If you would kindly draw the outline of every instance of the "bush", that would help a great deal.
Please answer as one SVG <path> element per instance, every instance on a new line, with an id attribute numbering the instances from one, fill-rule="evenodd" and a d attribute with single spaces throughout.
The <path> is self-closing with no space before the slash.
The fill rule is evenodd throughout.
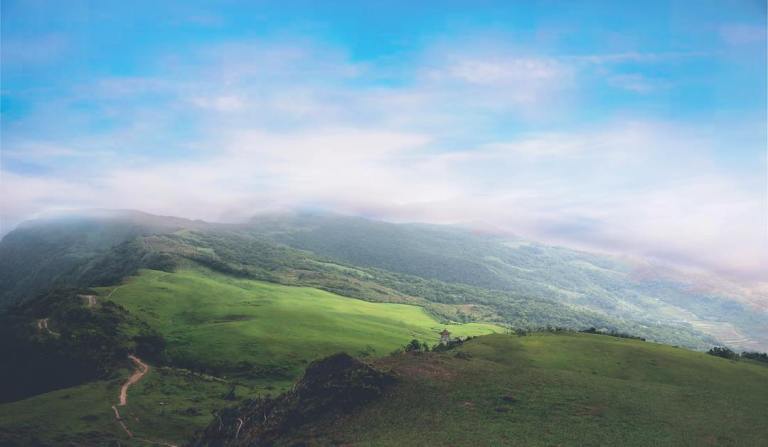
<path id="1" fill-rule="evenodd" d="M 647 341 L 645 338 L 613 330 L 596 329 L 594 326 L 579 332 L 585 333 L 610 336 L 619 338 L 632 339 L 643 341 Z M 565 329 L 557 328 L 561 331 Z"/>
<path id="2" fill-rule="evenodd" d="M 717 347 L 717 346 L 710 349 L 707 353 L 714 356 L 725 358 L 731 360 L 738 360 L 739 356 L 737 353 L 726 347 Z"/>
<path id="3" fill-rule="evenodd" d="M 429 352 L 430 349 L 427 343 L 421 342 L 417 339 L 413 339 L 403 348 L 405 352 Z"/>

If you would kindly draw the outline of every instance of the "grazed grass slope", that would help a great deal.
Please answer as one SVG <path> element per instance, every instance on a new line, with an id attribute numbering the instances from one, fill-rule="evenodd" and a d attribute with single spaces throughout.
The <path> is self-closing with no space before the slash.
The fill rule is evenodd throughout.
<path id="1" fill-rule="evenodd" d="M 539 334 L 526 337 L 494 335 L 473 339 L 457 350 L 442 354 L 399 355 L 378 360 L 374 363 L 382 369 L 394 371 L 401 379 L 385 397 L 352 415 L 321 421 L 283 439 L 281 446 L 303 441 L 310 445 L 327 445 L 332 442 L 360 446 L 444 445 L 459 446 L 596 446 L 611 445 L 634 446 L 765 446 L 768 433 L 768 368 L 748 362 L 734 362 L 668 346 L 587 334 Z M 469 359 L 457 357 L 456 352 L 469 353 Z"/>
<path id="2" fill-rule="evenodd" d="M 127 437 L 116 421 L 111 406 L 117 402 L 121 384 L 130 373 L 127 369 L 113 380 L 95 382 L 42 394 L 17 402 L 0 405 L 0 445 L 15 446 L 43 445 L 47 446 L 74 445 L 90 446 L 107 445 L 119 440 L 120 445 L 135 446 L 151 445 L 141 439 L 149 439 L 180 444 L 191 436 L 195 430 L 210 422 L 211 411 L 233 404 L 224 398 L 232 385 L 186 371 L 167 368 L 153 368 L 142 381 L 131 387 L 127 405 L 119 408 L 123 419 L 135 436 L 132 440 Z M 241 397 L 257 391 L 237 385 L 236 394 Z"/>
<path id="3" fill-rule="evenodd" d="M 223 398 L 234 384 L 239 398 L 285 389 L 300 373 L 310 360 L 341 351 L 363 356 L 385 355 L 414 338 L 435 343 L 443 326 L 419 306 L 366 302 L 311 288 L 286 286 L 257 281 L 238 279 L 200 268 L 173 273 L 145 270 L 118 288 L 103 288 L 99 302 L 116 301 L 167 337 L 169 359 L 175 366 L 183 365 L 228 377 L 227 381 L 207 379 L 175 369 L 152 368 L 145 378 L 131 388 L 127 407 L 120 407 L 120 413 L 136 437 L 179 443 L 189 439 L 194 431 L 210 423 L 211 411 L 233 404 Z M 126 370 L 113 380 L 97 382 L 47 393 L 17 402 L 0 405 L 0 442 L 4 445 L 30 445 L 38 440 L 48 445 L 60 445 L 72 442 L 79 445 L 103 445 L 112 440 L 129 441 L 115 421 L 111 407 L 118 399 L 120 386 L 131 372 Z M 504 331 L 501 327 L 488 324 L 472 323 L 448 326 L 455 335 L 473 335 Z M 128 445 L 142 445 L 142 441 L 135 439 Z"/>
<path id="4" fill-rule="evenodd" d="M 293 380 L 310 360 L 344 350 L 356 355 L 385 355 L 414 338 L 431 342 L 437 341 L 439 332 L 444 326 L 418 306 L 368 302 L 344 297 L 312 288 L 287 286 L 251 280 L 239 279 L 202 269 L 189 269 L 172 273 L 144 270 L 115 291 L 110 298 L 124 306 L 166 337 L 169 355 L 174 364 L 206 370 L 212 372 L 271 384 Z M 454 335 L 475 335 L 504 331 L 501 327 L 488 324 L 471 323 L 449 326 Z"/>

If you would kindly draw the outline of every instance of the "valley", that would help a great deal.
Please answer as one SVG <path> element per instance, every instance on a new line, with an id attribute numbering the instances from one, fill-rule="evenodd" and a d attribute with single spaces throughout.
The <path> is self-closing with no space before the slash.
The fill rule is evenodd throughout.
<path id="1" fill-rule="evenodd" d="M 506 331 L 503 327 L 487 323 L 443 324 L 416 305 L 366 302 L 307 287 L 293 287 L 258 281 L 239 279 L 199 268 L 170 273 L 147 270 L 128 280 L 115 292 L 104 290 L 105 295 L 145 321 L 166 338 L 168 355 L 176 365 L 213 374 L 237 377 L 254 385 L 285 387 L 296 378 L 310 360 L 343 351 L 362 357 L 386 355 L 414 338 L 433 344 L 437 342 L 440 330 L 446 326 L 456 336 L 472 336 Z"/>

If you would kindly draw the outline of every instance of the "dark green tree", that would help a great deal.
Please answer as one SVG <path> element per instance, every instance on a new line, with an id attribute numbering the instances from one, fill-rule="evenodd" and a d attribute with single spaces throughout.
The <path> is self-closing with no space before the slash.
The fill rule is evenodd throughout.
<path id="1" fill-rule="evenodd" d="M 711 355 L 728 359 L 732 360 L 736 360 L 740 357 L 737 353 L 726 347 L 719 347 L 717 346 L 710 349 L 707 353 Z"/>

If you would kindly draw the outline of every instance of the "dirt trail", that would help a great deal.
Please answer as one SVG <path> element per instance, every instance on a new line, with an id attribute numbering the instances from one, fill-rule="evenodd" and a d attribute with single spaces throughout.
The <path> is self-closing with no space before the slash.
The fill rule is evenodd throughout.
<path id="1" fill-rule="evenodd" d="M 168 447 L 177 447 L 177 445 L 170 443 L 138 437 L 134 437 L 134 434 L 129 430 L 118 409 L 117 406 L 125 406 L 127 403 L 127 392 L 129 387 L 143 378 L 149 370 L 149 366 L 140 359 L 134 355 L 128 355 L 129 359 L 136 365 L 136 369 L 126 382 L 121 387 L 119 398 L 119 404 L 111 407 L 114 413 L 116 420 L 128 437 L 134 439 L 152 444 L 165 446 Z"/>
<path id="2" fill-rule="evenodd" d="M 119 406 L 125 406 L 127 403 L 127 392 L 129 387 L 137 382 L 142 379 L 145 374 L 149 371 L 149 366 L 143 362 L 137 357 L 133 355 L 127 356 L 134 362 L 137 368 L 134 372 L 124 384 L 121 388 L 119 399 Z"/>
<path id="3" fill-rule="evenodd" d="M 59 336 L 60 334 L 50 329 L 48 325 L 49 318 L 43 318 L 45 319 L 41 319 L 37 320 L 37 327 L 39 331 L 44 332 L 48 332 L 50 335 Z"/>
<path id="4" fill-rule="evenodd" d="M 133 438 L 133 433 L 128 429 L 119 412 L 115 405 L 112 405 L 112 408 L 115 414 L 115 417 L 117 421 L 124 431 L 125 431 L 129 438 Z"/>

